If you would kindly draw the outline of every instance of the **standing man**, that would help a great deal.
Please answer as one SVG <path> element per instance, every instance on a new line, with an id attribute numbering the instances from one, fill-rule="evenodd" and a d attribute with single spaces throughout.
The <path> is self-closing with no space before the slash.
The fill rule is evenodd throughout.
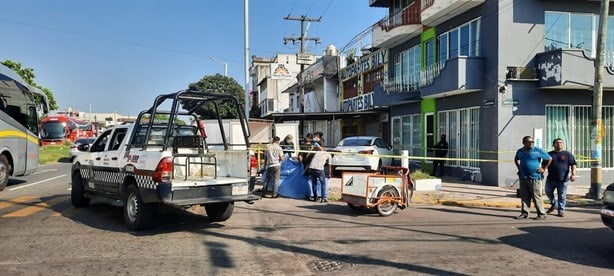
<path id="1" fill-rule="evenodd" d="M 327 195 L 328 186 L 327 179 L 331 177 L 331 154 L 325 151 L 321 145 L 316 145 L 315 151 L 319 151 L 314 154 L 313 158 L 310 163 L 309 167 L 309 171 L 311 176 L 312 182 L 312 189 L 314 194 L 314 198 L 316 202 L 319 197 L 319 203 L 328 202 Z M 328 175 L 326 175 L 325 170 L 325 166 L 328 162 Z M 318 189 L 318 180 L 320 183 L 320 189 Z"/>
<path id="2" fill-rule="evenodd" d="M 567 187 L 570 181 L 575 181 L 576 177 L 576 161 L 574 155 L 568 151 L 564 150 L 564 141 L 560 138 L 553 139 L 553 146 L 554 150 L 549 152 L 552 159 L 552 163 L 548 168 L 548 174 L 545 187 L 545 191 L 550 201 L 551 206 L 546 213 L 549 214 L 553 212 L 556 208 L 558 211 L 558 216 L 563 217 L 565 208 L 567 191 Z M 555 188 L 557 191 L 558 200 L 555 200 L 554 193 Z"/>
<path id="3" fill-rule="evenodd" d="M 272 198 L 277 198 L 280 179 L 280 173 L 281 165 L 280 161 L 284 160 L 285 156 L 279 144 L 280 140 L 279 136 L 275 136 L 272 141 L 272 143 L 268 145 L 265 153 L 267 173 L 266 171 L 266 179 L 261 196 L 265 194 L 268 189 L 269 183 L 273 182 L 273 191 Z"/>
<path id="4" fill-rule="evenodd" d="M 443 134 L 440 136 L 440 140 L 434 147 L 434 153 L 435 157 L 442 158 L 446 157 L 448 152 L 448 147 L 449 149 L 448 143 L 446 140 L 446 136 L 447 135 Z M 434 160 L 433 163 L 433 170 L 431 174 L 433 176 L 443 177 L 445 171 L 444 166 L 444 160 L 439 159 L 441 160 Z"/>
<path id="5" fill-rule="evenodd" d="M 547 216 L 544 209 L 542 195 L 543 186 L 542 182 L 543 174 L 548 168 L 552 160 L 549 154 L 542 149 L 534 146 L 534 139 L 530 136 L 526 136 L 522 138 L 523 147 L 517 150 L 514 160 L 517 167 L 520 180 L 521 214 L 515 219 L 527 219 L 530 211 L 531 201 L 535 204 L 537 215 L 536 220 L 544 220 Z"/>
<path id="6" fill-rule="evenodd" d="M 314 193 L 312 188 L 312 184 L 311 177 L 309 171 L 309 165 L 314 155 L 315 154 L 309 151 L 313 151 L 314 146 L 313 145 L 313 136 L 311 133 L 307 133 L 304 139 L 304 143 L 300 147 L 300 151 L 298 155 L 298 160 L 302 163 L 303 167 L 303 173 L 307 180 L 307 185 L 309 190 L 308 195 L 306 199 L 311 201 L 315 200 Z"/>

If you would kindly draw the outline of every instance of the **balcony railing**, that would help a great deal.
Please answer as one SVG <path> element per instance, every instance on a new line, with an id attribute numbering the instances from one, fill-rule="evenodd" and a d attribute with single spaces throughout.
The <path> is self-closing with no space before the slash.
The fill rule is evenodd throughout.
<path id="1" fill-rule="evenodd" d="M 443 62 L 435 63 L 431 65 L 427 66 L 422 71 L 421 69 L 420 78 L 421 76 L 420 83 L 420 87 L 431 85 L 436 77 L 440 75 L 441 71 L 445 66 L 446 62 L 445 61 Z"/>
<path id="2" fill-rule="evenodd" d="M 383 88 L 386 94 L 390 95 L 402 93 L 407 92 L 417 91 L 419 87 L 419 77 L 412 76 L 408 75 L 404 75 L 393 79 L 388 79 L 383 81 Z"/>
<path id="3" fill-rule="evenodd" d="M 398 26 L 407 25 L 420 24 L 421 18 L 419 6 L 415 2 L 393 15 L 389 15 L 385 17 L 378 22 L 379 25 L 383 30 L 388 31 Z"/>
<path id="4" fill-rule="evenodd" d="M 445 62 L 441 62 L 430 65 L 425 68 L 421 70 L 419 76 L 411 75 L 408 74 L 389 79 L 383 81 L 383 87 L 385 92 L 390 95 L 395 94 L 407 92 L 413 92 L 418 90 L 422 87 L 431 85 L 436 77 L 440 75 L 441 71 L 445 66 Z"/>

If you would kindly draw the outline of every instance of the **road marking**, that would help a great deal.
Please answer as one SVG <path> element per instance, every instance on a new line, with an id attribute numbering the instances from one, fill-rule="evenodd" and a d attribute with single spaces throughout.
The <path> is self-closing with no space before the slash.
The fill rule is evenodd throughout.
<path id="1" fill-rule="evenodd" d="M 23 196 L 14 199 L 10 201 L 4 201 L 0 202 L 0 209 L 3 209 L 14 205 L 23 203 L 31 200 L 36 198 L 38 197 L 32 196 Z"/>
<path id="2" fill-rule="evenodd" d="M 66 174 L 62 174 L 64 175 L 61 175 L 44 180 L 28 184 L 12 188 L 8 189 L 11 191 L 27 187 L 35 185 L 46 182 L 62 177 L 66 176 Z"/>
<path id="3" fill-rule="evenodd" d="M 65 199 L 62 197 L 58 196 L 56 197 L 49 199 L 51 200 L 35 203 L 37 204 L 32 205 L 34 202 L 27 204 L 31 206 L 29 206 L 4 215 L 1 217 L 23 217 L 28 216 L 41 211 L 45 209 L 47 209 L 51 206 L 63 201 Z M 55 210 L 54 213 L 56 213 Z"/>
<path id="4" fill-rule="evenodd" d="M 35 175 L 37 174 L 49 172 L 54 172 L 58 170 L 59 169 L 46 169 L 48 170 L 43 170 L 32 173 L 31 175 Z"/>
<path id="5" fill-rule="evenodd" d="M 48 207 L 47 203 L 45 202 L 40 202 L 33 206 L 30 206 L 4 215 L 1 217 L 24 217 L 35 213 L 43 210 Z"/>

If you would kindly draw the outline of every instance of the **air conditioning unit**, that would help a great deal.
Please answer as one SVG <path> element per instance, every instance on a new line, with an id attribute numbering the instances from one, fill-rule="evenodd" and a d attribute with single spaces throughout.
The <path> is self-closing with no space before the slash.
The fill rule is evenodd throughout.
<path id="1" fill-rule="evenodd" d="M 506 78 L 506 79 L 511 80 L 537 80 L 537 76 L 536 69 L 532 67 L 507 67 Z"/>

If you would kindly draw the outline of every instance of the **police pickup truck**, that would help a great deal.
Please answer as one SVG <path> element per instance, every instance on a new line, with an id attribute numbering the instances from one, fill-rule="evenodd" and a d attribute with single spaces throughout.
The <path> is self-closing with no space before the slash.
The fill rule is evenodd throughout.
<path id="1" fill-rule="evenodd" d="M 105 202 L 123 207 L 124 220 L 127 227 L 134 230 L 146 228 L 151 225 L 160 204 L 181 208 L 202 205 L 211 221 L 225 221 L 232 215 L 235 201 L 251 202 L 260 198 L 253 193 L 252 173 L 256 171 L 249 149 L 249 132 L 242 108 L 234 96 L 196 91 L 185 90 L 158 96 L 150 109 L 141 112 L 134 123 L 116 126 L 106 130 L 90 145 L 85 144 L 80 146 L 83 153 L 77 156 L 72 166 L 71 176 L 72 180 L 71 202 L 76 207 L 86 207 L 92 199 L 101 199 Z M 222 119 L 235 116 L 241 123 L 235 126 L 233 138 L 228 140 Z M 221 136 L 207 139 L 204 123 L 217 122 Z M 207 142 L 215 139 L 215 143 Z"/>

